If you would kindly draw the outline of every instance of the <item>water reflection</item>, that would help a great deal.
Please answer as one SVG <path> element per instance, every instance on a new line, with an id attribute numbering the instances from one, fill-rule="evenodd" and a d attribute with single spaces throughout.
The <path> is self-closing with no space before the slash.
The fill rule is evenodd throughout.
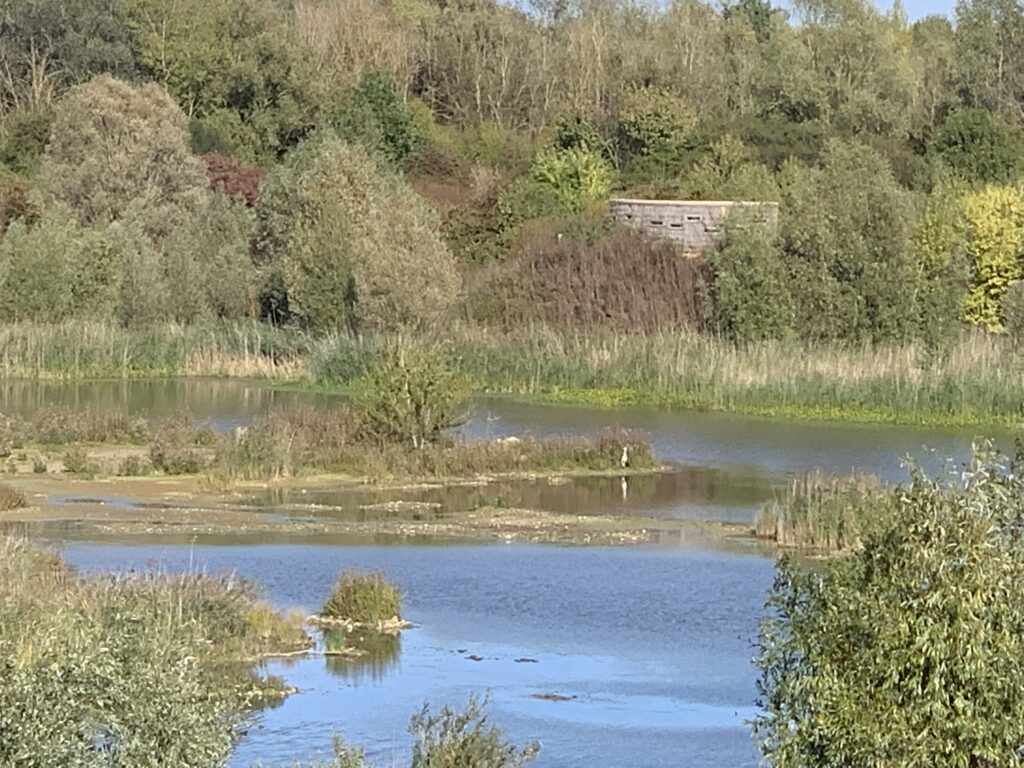
<path id="1" fill-rule="evenodd" d="M 485 506 L 504 508 L 516 507 L 576 515 L 630 515 L 671 519 L 712 519 L 733 522 L 749 522 L 755 509 L 771 496 L 777 481 L 754 468 L 739 474 L 721 469 L 702 467 L 679 467 L 666 472 L 628 477 L 587 477 L 570 480 L 558 479 L 507 480 L 480 485 L 423 486 L 406 489 L 335 488 L 307 490 L 271 489 L 251 499 L 249 504 L 277 511 L 289 511 L 355 522 L 385 519 L 431 520 Z"/>
<path id="2" fill-rule="evenodd" d="M 378 683 L 397 667 L 401 648 L 401 634 L 377 632 L 359 628 L 346 629 L 339 626 L 321 629 L 327 671 L 355 686 L 371 682 Z"/>

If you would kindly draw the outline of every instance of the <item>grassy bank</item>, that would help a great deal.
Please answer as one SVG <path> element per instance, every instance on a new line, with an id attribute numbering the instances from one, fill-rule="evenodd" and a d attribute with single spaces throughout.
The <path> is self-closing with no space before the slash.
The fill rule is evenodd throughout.
<path id="1" fill-rule="evenodd" d="M 852 346 L 785 341 L 738 346 L 692 332 L 649 334 L 569 334 L 538 328 L 506 334 L 458 326 L 441 338 L 459 371 L 471 379 L 477 391 L 535 397 L 557 402 L 607 406 L 635 404 L 728 411 L 779 417 L 954 425 L 1017 424 L 1024 418 L 1024 359 L 1004 337 L 965 333 L 937 352 L 917 344 Z M 124 378 L 148 376 L 227 376 L 259 378 L 324 389 L 343 389 L 369 368 L 380 347 L 379 339 L 338 335 L 316 338 L 255 323 L 184 327 L 170 325 L 137 331 L 87 324 L 45 326 L 17 324 L 0 329 L 0 376 L 31 378 Z"/>

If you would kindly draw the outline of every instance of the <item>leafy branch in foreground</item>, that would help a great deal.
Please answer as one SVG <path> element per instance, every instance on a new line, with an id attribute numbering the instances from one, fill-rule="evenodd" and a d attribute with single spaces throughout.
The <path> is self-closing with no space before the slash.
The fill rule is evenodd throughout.
<path id="1" fill-rule="evenodd" d="M 866 535 L 861 550 L 810 570 L 784 558 L 780 562 L 760 634 L 760 715 L 753 724 L 762 751 L 774 768 L 861 766 L 952 765 L 984 768 L 1019 764 L 1024 744 L 1024 666 L 1024 610 L 1018 596 L 1024 573 L 1024 479 L 1019 475 L 1020 457 L 1013 461 L 983 449 L 962 474 L 929 479 L 917 468 L 909 488 L 893 489 L 889 519 Z"/>

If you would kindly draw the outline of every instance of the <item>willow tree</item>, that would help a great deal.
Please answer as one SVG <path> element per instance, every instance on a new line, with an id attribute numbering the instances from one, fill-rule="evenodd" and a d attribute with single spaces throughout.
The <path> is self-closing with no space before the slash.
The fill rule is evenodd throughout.
<path id="1" fill-rule="evenodd" d="M 330 133 L 303 142 L 269 177 L 257 210 L 260 230 L 256 247 L 267 276 L 266 289 L 285 292 L 276 298 L 287 302 L 290 313 L 311 327 L 324 329 L 410 326 L 434 320 L 457 299 L 461 281 L 452 255 L 440 237 L 436 213 L 401 178 L 369 156 L 361 146 L 349 145 Z"/>

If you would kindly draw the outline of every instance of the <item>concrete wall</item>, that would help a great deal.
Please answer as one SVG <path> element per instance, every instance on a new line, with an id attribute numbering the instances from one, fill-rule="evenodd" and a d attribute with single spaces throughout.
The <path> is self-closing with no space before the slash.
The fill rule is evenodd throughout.
<path id="1" fill-rule="evenodd" d="M 778 217 L 778 203 L 766 203 L 722 201 L 685 201 L 617 199 L 610 201 L 610 212 L 612 217 L 623 224 L 641 230 L 648 236 L 669 239 L 679 243 L 687 251 L 698 253 L 706 249 L 720 233 L 723 221 L 730 212 L 740 207 L 753 209 L 758 219 L 767 226 L 776 226 Z"/>

